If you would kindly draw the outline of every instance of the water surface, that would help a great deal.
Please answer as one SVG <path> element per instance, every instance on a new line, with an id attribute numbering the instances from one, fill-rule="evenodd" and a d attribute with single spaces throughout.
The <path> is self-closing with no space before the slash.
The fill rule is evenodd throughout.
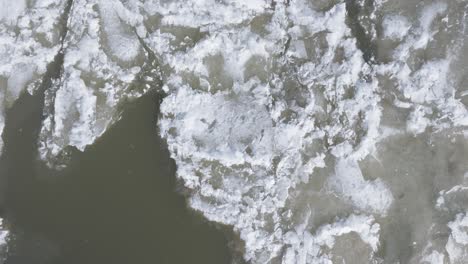
<path id="1" fill-rule="evenodd" d="M 24 94 L 8 113 L 6 129 L 4 134 L 5 148 L 2 169 L 2 192 L 4 213 L 12 231 L 12 238 L 9 244 L 9 253 L 6 263 L 11 264 L 60 263 L 114 264 L 177 263 L 230 263 L 230 256 L 224 234 L 187 208 L 184 198 L 176 193 L 175 163 L 170 157 L 164 142 L 157 135 L 157 119 L 159 96 L 151 94 L 130 105 L 119 122 L 82 154 L 74 155 L 68 170 L 60 174 L 47 170 L 36 161 L 36 139 L 40 123 L 42 102 L 40 94 L 35 96 Z"/>

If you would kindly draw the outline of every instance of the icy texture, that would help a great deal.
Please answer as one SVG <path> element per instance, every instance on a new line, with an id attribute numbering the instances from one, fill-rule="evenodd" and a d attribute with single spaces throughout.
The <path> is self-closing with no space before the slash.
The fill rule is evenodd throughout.
<path id="1" fill-rule="evenodd" d="M 46 93 L 45 117 L 40 136 L 40 157 L 51 165 L 61 164 L 61 156 L 70 146 L 82 151 L 119 119 L 121 106 L 151 89 L 163 89 L 167 95 L 162 102 L 159 128 L 177 165 L 177 175 L 189 191 L 188 203 L 209 220 L 231 226 L 243 242 L 242 255 L 249 263 L 463 263 L 468 251 L 467 216 L 468 98 L 467 73 L 468 51 L 468 2 L 464 0 L 438 1 L 401 0 L 389 1 L 292 0 L 288 1 L 261 0 L 131 1 L 109 0 L 74 0 L 67 24 L 68 31 L 63 43 L 64 62 L 62 75 Z M 33 12 L 35 7 L 19 0 L 9 11 L 0 13 L 2 38 L 0 82 L 7 107 L 27 84 L 41 76 L 59 48 L 57 41 L 44 44 L 44 36 L 35 41 L 13 35 L 45 32 L 52 36 L 57 30 L 49 14 L 37 31 L 32 23 L 20 23 L 63 7 L 63 3 L 50 3 L 50 9 Z M 36 57 L 23 55 L 33 45 Z M 25 26 L 25 31 L 11 30 L 17 20 L 16 27 Z"/>
<path id="2" fill-rule="evenodd" d="M 1 217 L 0 219 L 0 263 L 3 264 L 5 260 L 4 258 L 8 249 L 7 246 L 7 240 L 9 233 L 9 232 L 5 227 L 3 223 L 3 219 Z"/>
<path id="3" fill-rule="evenodd" d="M 466 1 L 421 3 L 413 13 L 405 14 L 404 2 L 394 5 L 381 0 L 373 6 L 357 1 L 359 11 L 355 14 L 340 1 L 298 1 L 265 3 L 254 7 L 201 1 L 189 6 L 169 2 L 160 8 L 162 27 L 187 27 L 187 16 L 192 26 L 207 34 L 191 48 L 177 49 L 168 34 L 159 32 L 150 35 L 149 40 L 173 70 L 168 77 L 165 88 L 169 95 L 162 103 L 161 134 L 165 137 L 178 167 L 178 175 L 192 191 L 190 206 L 200 211 L 210 220 L 232 225 L 245 243 L 244 258 L 253 263 L 336 263 L 339 259 L 352 263 L 367 263 L 385 261 L 436 262 L 447 257 L 449 250 L 429 252 L 430 245 L 420 245 L 427 241 L 429 226 L 412 224 L 430 214 L 437 214 L 436 205 L 417 200 L 418 194 L 428 197 L 417 188 L 442 188 L 425 182 L 422 173 L 429 159 L 416 160 L 417 168 L 411 163 L 401 163 L 405 170 L 415 169 L 412 175 L 390 170 L 396 157 L 381 154 L 380 145 L 394 137 L 407 139 L 432 132 L 453 134 L 466 147 L 467 107 L 460 96 L 466 85 L 460 66 L 466 67 L 466 61 L 460 62 L 466 43 Z M 328 239 L 319 231 L 328 228 L 337 233 L 343 228 L 359 234 L 369 253 L 357 258 L 333 243 L 327 244 Z M 396 232 L 392 221 L 411 221 L 408 227 L 414 234 L 414 240 L 405 239 L 405 246 L 398 245 L 398 238 L 387 232 Z M 364 226 L 356 232 L 351 222 L 342 217 L 357 211 L 373 220 L 360 220 Z M 414 217 L 404 219 L 399 210 L 408 210 L 409 205 L 415 206 Z M 387 255 L 379 255 L 380 241 L 386 241 Z M 383 238 L 378 224 L 373 226 L 374 216 L 387 230 Z M 363 238 L 361 232 L 372 233 L 374 244 Z M 374 169 L 380 163 L 388 172 L 382 175 Z M 417 206 L 433 207 L 419 214 Z M 412 252 L 405 256 L 403 250 L 414 246 Z M 415 156 L 424 157 L 425 153 L 415 149 Z M 459 163 L 463 163 L 467 153 L 462 151 Z M 404 186 L 412 176 L 416 184 Z M 174 18 L 174 9 L 185 16 Z M 459 176 L 442 174 L 440 178 L 447 177 L 454 179 Z M 392 52 L 378 49 L 389 45 Z M 225 17 L 215 20 L 209 19 L 219 17 L 219 9 Z M 353 18 L 360 23 L 358 29 L 352 22 Z M 231 12 L 237 13 L 236 20 L 229 16 Z M 431 144 L 423 151 L 431 151 Z"/>
<path id="4" fill-rule="evenodd" d="M 40 148 L 41 158 L 52 163 L 65 147 L 72 146 L 82 151 L 98 137 L 114 122 L 118 119 L 119 112 L 118 108 L 123 101 L 142 95 L 148 89 L 142 81 L 138 87 L 130 86 L 137 78 L 143 78 L 145 65 L 153 63 L 146 56 L 135 32 L 144 31 L 141 27 L 142 17 L 134 14 L 130 10 L 132 6 L 125 6 L 119 1 L 109 1 L 75 0 L 70 11 L 67 36 L 64 41 L 64 57 L 63 72 L 60 79 L 56 81 L 52 89 L 47 91 L 45 112 L 46 116 L 41 133 L 41 144 Z"/>
<path id="5" fill-rule="evenodd" d="M 208 219 L 234 226 L 246 244 L 245 258 L 255 263 L 266 263 L 279 256 L 286 263 L 313 263 L 314 259 L 327 259 L 321 252 L 310 253 L 308 248 L 297 248 L 297 244 L 305 243 L 306 236 L 299 236 L 294 243 L 285 235 L 306 221 L 304 230 L 320 229 L 324 217 L 334 219 L 334 212 L 317 212 L 313 209 L 315 196 L 320 197 L 325 207 L 337 207 L 336 211 L 353 208 L 383 216 L 394 198 L 382 181 L 365 181 L 356 162 L 370 153 L 377 137 L 380 114 L 376 92 L 378 83 L 364 80 L 373 71 L 363 60 L 349 29 L 345 24 L 346 16 L 345 4 L 334 5 L 327 12 L 317 12 L 305 3 L 296 1 L 289 6 L 279 3 L 270 9 L 265 1 L 263 12 L 246 8 L 236 13 L 252 22 L 259 16 L 270 16 L 269 21 L 254 25 L 244 21 L 221 27 L 214 25 L 215 34 L 210 34 L 190 50 L 175 55 L 176 62 L 171 65 L 176 71 L 168 79 L 166 88 L 169 94 L 162 105 L 161 133 L 165 136 L 178 165 L 178 175 L 185 180 L 187 187 L 196 191 L 190 199 L 190 206 L 203 212 Z M 337 157 L 336 169 L 329 172 L 330 178 L 310 188 L 310 182 L 314 177 L 314 169 L 326 167 L 326 156 L 331 159 L 327 167 L 333 168 Z M 180 78 L 184 71 L 193 70 L 199 79 L 200 88 Z M 266 31 L 252 34 L 252 26 L 261 26 Z M 212 10 L 226 9 L 230 5 L 220 4 Z M 189 9 L 192 13 L 202 12 L 206 7 Z M 360 127 L 365 129 L 364 135 L 356 135 Z M 368 201 L 366 196 L 378 196 L 375 201 Z M 319 245 L 325 241 L 316 241 Z"/>
<path id="6" fill-rule="evenodd" d="M 60 42 L 59 35 L 61 27 L 59 23 L 60 16 L 65 7 L 65 0 L 35 0 L 31 1 L 21 0 L 16 1 L 2 0 L 0 4 L 0 97 L 0 131 L 3 131 L 4 123 L 4 113 L 27 87 L 33 89 L 46 71 L 47 65 L 52 62 L 60 47 Z M 0 142 L 0 151 L 4 143 Z"/>

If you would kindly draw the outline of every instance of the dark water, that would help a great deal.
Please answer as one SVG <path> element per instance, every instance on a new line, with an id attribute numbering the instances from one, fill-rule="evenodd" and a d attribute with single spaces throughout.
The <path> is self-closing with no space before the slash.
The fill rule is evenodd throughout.
<path id="1" fill-rule="evenodd" d="M 7 122 L 4 134 L 5 150 L 0 166 L 1 172 L 1 195 L 2 213 L 9 224 L 13 237 L 9 243 L 9 253 L 6 264 L 62 263 L 71 264 L 100 264 L 191 263 L 216 264 L 229 263 L 231 258 L 223 232 L 203 221 L 201 217 L 188 210 L 183 197 L 176 193 L 175 168 L 164 143 L 157 135 L 158 96 L 154 94 L 142 98 L 128 107 L 121 120 L 99 140 L 82 154 L 74 156 L 69 170 L 59 175 L 40 166 L 36 159 L 36 139 L 40 123 L 42 102 L 40 96 L 23 95 L 7 114 Z"/>

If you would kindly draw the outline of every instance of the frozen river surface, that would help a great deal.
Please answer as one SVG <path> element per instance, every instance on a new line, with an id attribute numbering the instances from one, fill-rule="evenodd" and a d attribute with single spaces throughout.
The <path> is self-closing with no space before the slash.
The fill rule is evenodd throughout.
<path id="1" fill-rule="evenodd" d="M 184 252 L 219 263 L 239 262 L 256 263 L 401 263 L 468 264 L 468 0 L 198 0 L 188 1 L 166 0 L 0 0 L 0 127 L 3 131 L 2 179 L 3 226 L 0 236 L 6 256 L 22 257 L 14 251 L 29 246 L 21 236 L 33 236 L 27 226 L 44 224 L 53 233 L 75 232 L 92 234 L 90 249 L 103 252 L 119 240 L 94 235 L 125 223 L 133 223 L 118 236 L 129 240 L 118 252 L 119 257 L 132 259 L 133 239 L 149 247 L 151 222 L 155 227 L 168 226 L 153 241 L 160 252 L 172 252 L 170 240 L 179 235 L 204 242 L 181 244 L 179 251 L 166 263 L 184 263 Z M 93 214 L 84 204 L 94 204 L 103 218 L 87 219 L 93 227 L 87 231 L 79 222 Z M 82 257 L 77 244 L 59 244 L 42 250 L 59 253 L 64 245 L 72 245 L 70 250 Z M 132 154 L 121 145 L 134 146 L 141 142 L 143 149 Z M 19 165 L 23 159 L 33 161 L 33 177 L 26 167 Z M 86 199 L 74 205 L 73 213 L 61 208 L 79 198 Z M 168 185 L 150 183 L 165 176 Z M 51 214 L 58 223 L 47 226 Z M 137 186 L 136 182 L 142 177 L 149 182 Z M 166 221 L 155 216 L 163 211 Z M 32 204 L 44 198 L 42 206 Z M 133 203 L 139 196 L 143 204 Z M 204 227 L 193 228 L 195 222 Z"/>

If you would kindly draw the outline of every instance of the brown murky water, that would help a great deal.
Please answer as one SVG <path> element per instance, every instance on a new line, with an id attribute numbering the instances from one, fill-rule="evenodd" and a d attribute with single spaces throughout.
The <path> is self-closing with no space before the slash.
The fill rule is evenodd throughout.
<path id="1" fill-rule="evenodd" d="M 157 135 L 158 95 L 147 95 L 128 107 L 121 120 L 93 145 L 82 154 L 75 155 L 68 170 L 59 175 L 43 168 L 36 161 L 36 139 L 40 123 L 42 101 L 39 95 L 34 96 L 24 95 L 9 112 L 4 137 L 6 143 L 1 168 L 3 212 L 12 234 L 9 244 L 8 264 L 65 263 L 109 264 L 182 263 L 229 263 L 231 258 L 223 232 L 206 222 L 199 216 L 187 209 L 184 198 L 176 193 L 175 162 L 170 158 L 164 142 Z"/>

